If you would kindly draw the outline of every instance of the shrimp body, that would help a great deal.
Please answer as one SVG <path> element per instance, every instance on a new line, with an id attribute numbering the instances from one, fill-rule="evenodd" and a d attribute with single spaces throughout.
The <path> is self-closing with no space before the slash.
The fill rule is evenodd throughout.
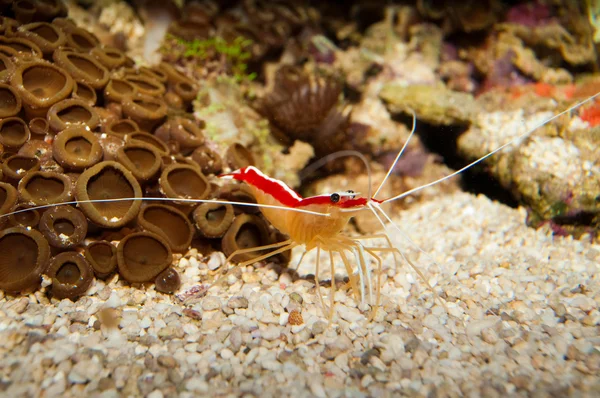
<path id="1" fill-rule="evenodd" d="M 303 244 L 307 251 L 317 249 L 315 280 L 319 297 L 325 309 L 325 305 L 319 289 L 319 254 L 321 250 L 329 253 L 332 274 L 329 319 L 333 317 L 333 294 L 335 290 L 334 265 L 333 257 L 335 252 L 340 256 L 348 274 L 350 287 L 358 300 L 365 302 L 365 279 L 370 297 L 372 291 L 370 273 L 366 263 L 367 252 L 381 264 L 381 260 L 374 251 L 364 247 L 359 241 L 345 236 L 342 232 L 352 216 L 354 210 L 362 210 L 371 204 L 366 198 L 357 198 L 353 192 L 336 193 L 303 198 L 281 181 L 270 178 L 254 167 L 250 166 L 220 177 L 234 179 L 248 183 L 258 204 L 303 210 L 309 212 L 284 211 L 280 208 L 261 207 L 261 213 L 281 232 L 288 235 L 289 239 L 279 244 L 269 245 L 257 248 L 239 250 L 238 253 L 270 248 L 275 250 L 260 257 L 240 264 L 245 265 Z M 358 275 L 357 279 L 351 259 L 354 259 Z M 376 298 L 379 302 L 379 287 Z M 230 257 L 235 256 L 235 251 Z"/>
<path id="2" fill-rule="evenodd" d="M 335 241 L 351 218 L 351 213 L 340 211 L 344 208 L 364 207 L 367 201 L 361 198 L 355 199 L 350 196 L 343 197 L 338 194 L 313 196 L 309 198 L 303 198 L 282 182 L 271 178 L 265 175 L 252 165 L 229 174 L 220 177 L 225 178 L 231 178 L 246 182 L 252 190 L 254 196 L 259 204 L 297 208 L 323 214 L 323 216 L 308 213 L 285 211 L 274 208 L 262 208 L 261 211 L 271 224 L 281 232 L 289 236 L 292 241 L 299 245 L 305 245 L 308 250 L 314 249 L 319 241 L 322 249 L 330 250 L 326 242 Z"/>

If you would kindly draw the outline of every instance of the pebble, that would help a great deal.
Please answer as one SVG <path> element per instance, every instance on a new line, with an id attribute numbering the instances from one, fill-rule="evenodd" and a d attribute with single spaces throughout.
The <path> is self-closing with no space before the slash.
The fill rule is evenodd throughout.
<path id="1" fill-rule="evenodd" d="M 18 299 L 10 308 L 18 314 L 22 314 L 27 308 L 29 304 L 29 299 L 24 297 L 19 299 Z"/>
<path id="2" fill-rule="evenodd" d="M 209 270 L 213 271 L 220 267 L 224 264 L 226 259 L 223 253 L 216 251 L 210 254 L 207 264 Z"/>
<path id="3" fill-rule="evenodd" d="M 223 359 L 227 360 L 231 359 L 234 355 L 232 351 L 226 348 L 222 350 L 221 350 L 220 354 Z"/>
<path id="4" fill-rule="evenodd" d="M 116 290 L 113 290 L 110 295 L 109 299 L 105 302 L 104 306 L 107 308 L 119 308 L 121 305 L 121 300 Z"/>
<path id="5" fill-rule="evenodd" d="M 97 362 L 93 360 L 83 360 L 74 365 L 71 371 L 68 376 L 68 380 L 70 383 L 74 383 L 78 384 L 85 383 L 91 380 L 99 374 L 102 370 L 101 365 Z"/>
<path id="6" fill-rule="evenodd" d="M 221 303 L 219 298 L 215 296 L 206 296 L 202 301 L 202 309 L 205 311 L 212 311 L 220 308 L 221 307 Z"/>
<path id="7" fill-rule="evenodd" d="M 43 324 L 44 316 L 41 314 L 39 314 L 25 319 L 25 323 L 27 326 L 34 327 L 38 327 L 42 325 Z"/>
<path id="8" fill-rule="evenodd" d="M 177 366 L 177 361 L 172 356 L 168 355 L 160 355 L 157 360 L 158 364 L 167 368 L 173 368 Z"/>
<path id="9" fill-rule="evenodd" d="M 204 393 L 208 392 L 209 387 L 207 383 L 200 377 L 193 377 L 185 383 L 185 385 L 186 389 L 190 391 Z"/>
<path id="10" fill-rule="evenodd" d="M 228 300 L 228 307 L 233 309 L 244 308 L 248 308 L 248 301 L 249 300 L 244 297 L 236 296 Z"/>
<path id="11" fill-rule="evenodd" d="M 319 335 L 323 333 L 327 328 L 327 323 L 322 321 L 317 321 L 312 325 L 311 330 L 314 336 L 315 335 Z"/>
<path id="12" fill-rule="evenodd" d="M 344 305 L 338 305 L 336 308 L 337 312 L 341 318 L 349 322 L 357 322 L 365 319 L 365 316 L 358 311 L 358 309 L 349 307 Z"/>
<path id="13" fill-rule="evenodd" d="M 265 339 L 266 340 L 274 340 L 279 338 L 281 334 L 281 330 L 279 326 L 272 325 L 268 325 L 267 327 L 262 330 L 261 331 L 261 337 Z"/>
<path id="14" fill-rule="evenodd" d="M 146 398 L 163 398 L 164 396 L 164 394 L 159 390 L 155 390 L 146 395 Z"/>
<path id="15" fill-rule="evenodd" d="M 239 328 L 236 327 L 231 330 L 229 337 L 229 340 L 231 344 L 232 350 L 235 352 L 239 351 L 240 348 L 242 344 L 242 334 Z"/>

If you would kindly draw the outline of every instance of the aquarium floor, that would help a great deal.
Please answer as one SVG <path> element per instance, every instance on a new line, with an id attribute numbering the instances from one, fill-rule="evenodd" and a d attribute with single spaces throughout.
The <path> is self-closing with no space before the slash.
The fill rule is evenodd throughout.
<path id="1" fill-rule="evenodd" d="M 372 322 L 367 308 L 358 309 L 355 300 L 338 286 L 333 323 L 328 324 L 308 273 L 314 272 L 315 252 L 305 257 L 298 273 L 266 266 L 240 269 L 228 278 L 225 284 L 206 290 L 199 282 L 224 261 L 220 253 L 204 258 L 194 250 L 178 261 L 184 285 L 175 297 L 156 293 L 151 285 L 130 287 L 115 279 L 97 282 L 79 302 L 47 300 L 43 291 L 24 297 L 0 297 L 0 395 L 11 396 L 94 396 L 144 395 L 154 398 L 166 396 L 237 396 L 247 392 L 252 396 L 357 396 L 473 394 L 487 396 L 542 394 L 566 395 L 599 393 L 600 386 L 599 279 L 600 247 L 586 241 L 552 236 L 548 229 L 535 230 L 525 226 L 525 212 L 465 193 L 458 193 L 423 203 L 392 217 L 398 224 L 430 257 L 410 248 L 405 251 L 445 301 L 448 312 L 405 264 L 394 270 L 392 258 L 385 257 L 381 307 Z M 410 247 L 402 237 L 394 233 L 394 240 L 403 248 Z M 320 288 L 329 304 L 328 282 Z M 114 317 L 119 326 L 111 326 L 110 317 Z M 327 280 L 330 275 L 323 271 L 320 279 Z M 340 280 L 344 269 L 337 267 Z M 325 257 L 322 269 L 329 268 Z"/>

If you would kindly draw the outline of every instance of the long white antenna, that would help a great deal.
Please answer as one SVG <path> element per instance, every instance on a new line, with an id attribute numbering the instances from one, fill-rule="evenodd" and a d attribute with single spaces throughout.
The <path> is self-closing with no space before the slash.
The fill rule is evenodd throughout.
<path id="1" fill-rule="evenodd" d="M 399 152 L 396 157 L 394 161 L 387 171 L 387 173 L 375 192 L 372 197 L 370 195 L 369 198 L 375 198 L 393 171 L 393 170 L 407 147 L 409 142 L 413 136 L 416 130 L 416 114 L 413 109 L 409 109 L 412 114 L 413 119 L 413 123 L 411 131 L 408 138 Z"/>
<path id="2" fill-rule="evenodd" d="M 248 206 L 253 207 L 279 209 L 288 211 L 292 211 L 326 217 L 331 215 L 328 213 L 323 213 L 297 208 L 283 206 L 263 204 L 243 202 L 238 202 L 214 199 L 206 200 L 196 199 L 174 198 L 146 197 L 139 198 L 124 198 L 102 199 L 96 199 L 64 202 L 37 206 L 26 208 L 5 214 L 0 216 L 0 218 L 9 216 L 34 210 L 39 210 L 64 205 L 77 205 L 83 203 L 106 203 L 130 201 L 156 201 L 160 202 L 164 201 L 186 203 L 206 203 L 229 204 L 239 206 Z"/>
<path id="3" fill-rule="evenodd" d="M 331 154 L 327 155 L 305 167 L 300 173 L 300 180 L 304 179 L 318 169 L 322 167 L 329 162 L 339 158 L 344 157 L 354 156 L 359 158 L 363 163 L 367 171 L 368 175 L 369 198 L 370 198 L 371 182 L 371 172 L 369 163 L 366 157 L 361 153 L 355 150 L 341 150 L 343 151 L 338 151 Z"/>
<path id="4" fill-rule="evenodd" d="M 600 92 L 574 105 L 563 111 L 540 123 L 531 129 L 507 142 L 491 152 L 480 158 L 472 162 L 460 169 L 446 176 L 432 182 L 412 189 L 396 196 L 386 199 L 382 203 L 390 202 L 399 199 L 426 188 L 437 184 L 453 177 L 481 162 L 510 145 L 526 137 L 539 128 L 565 114 L 574 110 L 599 96 L 600 96 Z"/>

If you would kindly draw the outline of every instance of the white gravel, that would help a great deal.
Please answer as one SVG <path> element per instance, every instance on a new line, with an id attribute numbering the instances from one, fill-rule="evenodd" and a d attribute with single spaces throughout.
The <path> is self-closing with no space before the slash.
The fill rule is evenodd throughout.
<path id="1" fill-rule="evenodd" d="M 134 288 L 115 280 L 96 282 L 88 295 L 77 301 L 48 302 L 43 291 L 22 297 L 0 296 L 0 395 L 9 396 L 107 396 L 189 397 L 207 394 L 218 396 L 332 396 L 441 395 L 446 396 L 559 395 L 597 395 L 600 391 L 600 294 L 599 279 L 600 246 L 585 239 L 553 238 L 548 230 L 525 227 L 525 213 L 474 195 L 459 193 L 421 204 L 392 217 L 430 257 L 409 248 L 404 251 L 417 264 L 446 303 L 449 315 L 415 274 L 404 265 L 395 271 L 391 258 L 385 259 L 382 307 L 370 323 L 368 311 L 361 311 L 352 297 L 340 289 L 336 294 L 336 316 L 329 326 L 324 316 L 312 280 L 267 266 L 242 268 L 228 279 L 229 285 L 207 289 L 200 281 L 209 281 L 209 271 L 220 258 L 191 252 L 179 261 L 184 288 L 175 297 L 156 293 L 151 285 Z M 300 268 L 300 276 L 314 271 L 314 253 L 308 254 Z M 101 322 L 103 311 L 112 311 L 119 323 L 116 328 Z M 287 325 L 290 311 L 299 310 L 304 324 Z M 393 239 L 403 248 L 410 247 L 399 235 Z M 328 282 L 320 288 L 329 304 Z M 343 277 L 343 267 L 338 267 L 338 277 Z"/>

